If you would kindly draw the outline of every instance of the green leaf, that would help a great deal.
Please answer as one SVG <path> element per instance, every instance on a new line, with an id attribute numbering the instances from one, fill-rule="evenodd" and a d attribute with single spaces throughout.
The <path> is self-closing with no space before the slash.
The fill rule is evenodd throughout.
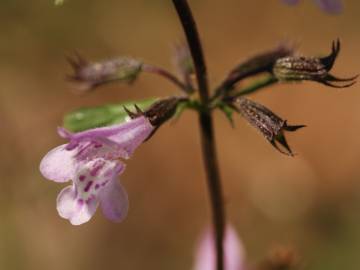
<path id="1" fill-rule="evenodd" d="M 218 105 L 220 110 L 224 113 L 226 117 L 229 121 L 232 127 L 234 127 L 233 114 L 234 110 L 229 106 L 224 103 L 222 103 Z"/>
<path id="2" fill-rule="evenodd" d="M 78 109 L 69 113 L 65 115 L 63 122 L 65 128 L 73 132 L 77 132 L 82 131 L 89 129 L 98 127 L 109 126 L 115 124 L 124 122 L 128 115 L 124 109 L 124 105 L 129 110 L 133 111 L 135 103 L 140 109 L 145 110 L 151 106 L 157 99 L 153 98 L 139 101 L 129 101 L 117 104 L 113 104 L 95 107 L 87 107 Z"/>

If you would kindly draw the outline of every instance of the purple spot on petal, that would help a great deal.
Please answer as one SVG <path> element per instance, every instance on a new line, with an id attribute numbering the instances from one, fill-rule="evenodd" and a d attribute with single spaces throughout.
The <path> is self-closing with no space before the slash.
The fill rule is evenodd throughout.
<path id="1" fill-rule="evenodd" d="M 108 180 L 107 180 L 103 182 L 102 181 L 101 186 L 105 187 L 104 186 L 110 181 Z"/>
<path id="2" fill-rule="evenodd" d="M 101 164 L 96 166 L 91 170 L 90 175 L 92 176 L 96 176 L 98 172 L 103 166 L 103 164 Z"/>
<path id="3" fill-rule="evenodd" d="M 103 145 L 99 143 L 98 143 L 94 145 L 95 148 L 99 148 L 103 147 Z"/>
<path id="4" fill-rule="evenodd" d="M 94 198 L 90 197 L 85 201 L 86 204 L 90 204 L 93 199 Z"/>
<path id="5" fill-rule="evenodd" d="M 81 175 L 80 174 L 79 179 L 81 182 L 85 180 L 86 176 L 85 175 Z"/>
<path id="6" fill-rule="evenodd" d="M 98 184 L 95 185 L 95 190 L 99 189 L 100 185 Z"/>
<path id="7" fill-rule="evenodd" d="M 83 145 L 79 146 L 78 153 L 77 151 L 76 157 L 81 160 L 86 158 L 89 153 L 89 147 L 92 145 L 89 143 L 85 143 L 87 144 L 81 144 Z"/>
<path id="8" fill-rule="evenodd" d="M 88 192 L 93 183 L 93 181 L 89 181 L 85 187 L 84 190 L 84 192 Z"/>
<path id="9" fill-rule="evenodd" d="M 69 151 L 74 149 L 80 144 L 76 141 L 70 141 L 72 142 L 68 143 L 66 147 L 64 148 Z"/>
<path id="10" fill-rule="evenodd" d="M 79 199 L 77 200 L 79 205 L 81 205 L 85 202 L 84 201 L 83 199 Z"/>

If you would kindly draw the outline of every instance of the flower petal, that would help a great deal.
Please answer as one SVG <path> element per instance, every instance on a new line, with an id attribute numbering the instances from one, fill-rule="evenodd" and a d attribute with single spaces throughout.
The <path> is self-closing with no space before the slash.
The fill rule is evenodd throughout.
<path id="1" fill-rule="evenodd" d="M 244 269 L 245 255 L 244 249 L 241 242 L 232 226 L 227 226 L 225 233 L 224 246 L 224 252 L 225 270 L 240 270 Z M 196 258 L 194 270 L 216 270 L 216 257 L 214 236 L 213 231 L 209 229 L 206 229 L 201 238 L 196 254 Z"/>
<path id="2" fill-rule="evenodd" d="M 80 141 L 87 138 L 104 137 L 109 137 L 120 134 L 125 134 L 130 132 L 131 133 L 132 131 L 140 126 L 144 126 L 144 125 L 148 126 L 152 126 L 146 117 L 138 117 L 127 122 L 110 126 L 97 128 L 92 129 L 72 134 L 68 132 L 68 138 L 72 140 Z"/>
<path id="3" fill-rule="evenodd" d="M 340 14 L 343 9 L 343 5 L 341 1 L 339 0 L 315 0 L 315 3 L 323 10 L 329 13 L 334 14 Z"/>
<path id="4" fill-rule="evenodd" d="M 128 123 L 135 122 L 127 128 L 122 130 L 122 132 L 117 133 L 107 138 L 115 142 L 128 153 L 128 156 L 131 156 L 136 148 L 147 139 L 154 129 L 154 126 L 152 126 L 148 119 L 144 117 L 140 117 L 129 121 Z"/>
<path id="5" fill-rule="evenodd" d="M 72 134 L 63 129 L 59 129 L 60 134 L 68 138 L 71 142 L 67 145 L 67 149 L 70 150 L 87 141 L 97 141 L 102 140 L 107 146 L 111 146 L 111 143 L 116 144 L 118 148 L 115 152 L 122 155 L 119 157 L 125 158 L 129 158 L 135 149 L 145 140 L 146 140 L 153 130 L 154 128 L 146 117 L 141 116 L 124 123 L 119 124 L 107 127 L 97 128 L 85 131 Z M 123 150 L 125 151 L 120 151 L 119 149 Z"/>
<path id="6" fill-rule="evenodd" d="M 73 180 L 77 193 L 77 198 L 85 202 L 94 198 L 98 198 L 102 191 L 107 185 L 111 185 L 112 182 L 116 181 L 118 175 L 122 173 L 125 169 L 125 165 L 121 162 L 116 160 L 107 160 L 102 158 L 98 158 L 85 162 L 79 163 L 77 170 L 76 175 Z"/>
<path id="7" fill-rule="evenodd" d="M 82 200 L 77 198 L 77 194 L 76 190 L 74 186 L 68 186 L 63 189 L 59 194 L 57 198 L 57 208 L 59 215 L 63 218 L 67 219 L 74 225 L 79 225 L 89 221 L 94 214 L 98 206 L 98 202 L 96 198 L 91 198 L 93 199 L 86 202 Z"/>
<path id="8" fill-rule="evenodd" d="M 73 157 L 76 153 L 74 151 L 70 151 L 65 149 L 66 145 L 61 145 L 48 152 L 42 160 L 40 164 L 40 171 L 44 177 L 50 180 L 57 182 L 64 182 L 68 181 L 73 178 L 75 171 L 75 161 Z"/>
<path id="9" fill-rule="evenodd" d="M 101 158 L 109 160 L 115 160 L 121 158 L 128 158 L 128 153 L 117 144 L 113 141 L 103 137 L 95 137 L 93 139 L 78 143 L 77 148 L 77 153 L 75 157 L 77 161 L 83 161 Z M 68 148 L 69 144 L 67 147 Z"/>
<path id="10" fill-rule="evenodd" d="M 113 221 L 118 222 L 123 221 L 126 217 L 128 212 L 129 204 L 128 200 L 128 196 L 124 188 L 119 182 L 115 180 L 105 186 L 100 195 L 100 203 L 102 211 L 107 218 Z"/>

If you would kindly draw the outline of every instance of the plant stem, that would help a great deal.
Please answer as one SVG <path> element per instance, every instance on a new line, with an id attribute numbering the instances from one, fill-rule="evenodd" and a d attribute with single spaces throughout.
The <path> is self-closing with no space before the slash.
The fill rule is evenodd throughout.
<path id="1" fill-rule="evenodd" d="M 207 70 L 204 58 L 203 52 L 196 25 L 195 21 L 193 17 L 189 6 L 186 0 L 172 0 L 176 9 L 184 30 L 193 60 L 194 61 L 195 71 L 198 83 L 199 90 L 201 101 L 205 104 L 207 103 L 209 98 L 207 76 Z"/>
<path id="2" fill-rule="evenodd" d="M 215 237 L 216 259 L 217 257 L 216 266 L 216 270 L 224 270 L 224 254 L 223 245 L 225 222 L 225 212 L 223 200 L 222 190 L 215 144 L 213 121 L 211 113 L 200 113 L 200 117 L 199 119 L 201 128 L 202 152 L 204 161 L 211 204 L 213 222 Z"/>
<path id="3" fill-rule="evenodd" d="M 207 71 L 202 48 L 196 25 L 189 6 L 186 0 L 172 0 L 178 14 L 184 30 L 194 63 L 198 85 L 198 89 L 201 103 L 203 108 L 200 112 L 199 118 L 201 134 L 202 147 L 202 151 L 207 178 L 208 187 L 210 196 L 214 229 L 215 237 L 216 259 L 216 270 L 224 270 L 224 259 L 223 244 L 225 221 L 225 214 L 221 184 L 215 144 L 213 121 L 211 111 L 209 107 L 209 93 L 207 77 Z"/>

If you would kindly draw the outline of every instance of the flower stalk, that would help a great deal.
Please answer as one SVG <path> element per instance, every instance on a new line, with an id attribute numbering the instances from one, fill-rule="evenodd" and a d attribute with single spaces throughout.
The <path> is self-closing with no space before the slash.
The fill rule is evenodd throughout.
<path id="1" fill-rule="evenodd" d="M 231 97 L 232 98 L 248 95 L 259 90 L 267 87 L 278 82 L 278 79 L 271 75 L 270 75 L 261 80 L 259 80 L 247 87 L 242 89 L 241 90 L 234 93 Z"/>
<path id="2" fill-rule="evenodd" d="M 215 236 L 216 258 L 216 270 L 224 270 L 224 259 L 223 244 L 225 221 L 225 214 L 220 176 L 216 150 L 213 122 L 211 111 L 209 107 L 209 92 L 207 76 L 207 70 L 200 40 L 196 25 L 189 6 L 186 0 L 173 0 L 173 2 L 184 30 L 193 60 L 194 64 L 201 104 L 203 108 L 200 113 L 199 120 L 201 133 L 202 151 L 206 173 L 211 203 Z"/>
<path id="3" fill-rule="evenodd" d="M 149 73 L 155 74 L 161 76 L 174 84 L 187 94 L 191 94 L 193 91 L 193 89 L 192 89 L 182 82 L 175 76 L 168 71 L 160 67 L 148 64 L 144 64 L 142 67 L 142 71 Z"/>

